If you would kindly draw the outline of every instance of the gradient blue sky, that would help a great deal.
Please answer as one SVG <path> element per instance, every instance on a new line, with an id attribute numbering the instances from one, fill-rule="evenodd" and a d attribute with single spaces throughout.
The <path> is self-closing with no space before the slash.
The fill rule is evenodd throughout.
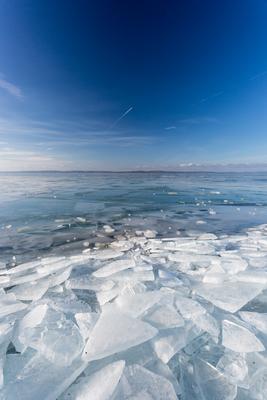
<path id="1" fill-rule="evenodd" d="M 199 169 L 217 164 L 267 164 L 267 3 L 263 0 L 207 0 L 126 1 L 104 0 L 100 1 L 64 0 L 0 0 L 0 170 L 81 169 L 91 170 L 156 169 Z"/>

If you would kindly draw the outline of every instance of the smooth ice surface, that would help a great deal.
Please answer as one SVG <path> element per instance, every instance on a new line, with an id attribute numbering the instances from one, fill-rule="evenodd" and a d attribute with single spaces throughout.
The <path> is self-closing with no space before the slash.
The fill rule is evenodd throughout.
<path id="1" fill-rule="evenodd" d="M 121 260 L 117 260 L 107 264 L 93 273 L 93 276 L 100 278 L 104 278 L 111 275 L 115 273 L 129 268 L 134 268 L 135 264 L 134 260 L 130 259 L 125 259 Z"/>
<path id="2" fill-rule="evenodd" d="M 17 301 L 16 296 L 12 293 L 8 294 L 0 295 L 0 318 L 7 316 L 11 314 L 16 313 L 20 311 L 26 309 L 27 305 L 19 301 Z"/>
<path id="3" fill-rule="evenodd" d="M 157 330 L 147 323 L 137 319 L 132 318 L 123 313 L 113 306 L 109 306 L 102 313 L 93 330 L 92 331 L 83 353 L 83 359 L 91 361 L 100 359 L 142 343 L 152 338 L 157 334 Z"/>
<path id="4" fill-rule="evenodd" d="M 51 363 L 45 358 L 38 354 L 28 351 L 22 354 L 11 354 L 7 356 L 4 372 L 4 385 L 3 390 L 0 391 L 0 400 L 34 400 L 38 399 L 53 400 L 57 399 L 75 380 L 83 371 L 87 364 L 77 360 L 69 366 L 63 368 Z"/>
<path id="5" fill-rule="evenodd" d="M 261 342 L 252 332 L 244 327 L 233 322 L 228 320 L 223 320 L 222 325 L 222 344 L 227 348 L 233 351 L 243 353 L 264 351 L 265 349 L 264 345 Z"/>
<path id="6" fill-rule="evenodd" d="M 74 384 L 61 396 L 60 396 L 59 400 L 86 400 L 90 399 L 97 400 L 109 400 L 112 396 L 118 384 L 123 372 L 125 365 L 125 361 L 118 361 L 108 365 L 96 372 L 91 375 L 85 377 L 81 377 L 76 384 Z"/>
<path id="7" fill-rule="evenodd" d="M 198 284 L 195 288 L 196 293 L 218 307 L 229 312 L 234 313 L 242 308 L 246 304 L 251 300 L 257 296 L 263 289 L 263 285 L 259 284 L 238 282 L 224 282 L 220 284 L 212 284 L 202 283 Z"/>
<path id="8" fill-rule="evenodd" d="M 138 293 L 133 295 L 131 294 L 123 294 L 116 299 L 116 304 L 120 310 L 132 316 L 133 317 L 137 317 L 143 314 L 147 310 L 160 300 L 162 294 L 158 291 L 151 291 L 143 293 Z"/>

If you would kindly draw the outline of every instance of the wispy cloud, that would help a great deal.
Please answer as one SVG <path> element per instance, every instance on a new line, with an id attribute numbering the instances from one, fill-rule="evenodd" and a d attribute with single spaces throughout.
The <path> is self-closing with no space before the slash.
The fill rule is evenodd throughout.
<path id="1" fill-rule="evenodd" d="M 29 143 L 30 146 L 44 150 L 51 146 L 59 149 L 64 147 L 64 151 L 68 151 L 70 147 L 75 149 L 81 148 L 88 149 L 94 147 L 100 147 L 105 148 L 106 146 L 123 147 L 137 147 L 149 145 L 161 140 L 151 132 L 141 131 L 136 132 L 131 129 L 121 130 L 114 129 L 108 130 L 103 128 L 104 124 L 88 121 L 80 121 L 78 125 L 73 121 L 54 121 L 47 122 L 15 119 L 15 118 L 0 118 L 0 140 L 7 141 L 11 143 Z"/>
<path id="2" fill-rule="evenodd" d="M 176 128 L 176 126 L 169 126 L 164 128 L 166 129 L 164 130 L 175 130 Z"/>
<path id="3" fill-rule="evenodd" d="M 5 79 L 4 75 L 0 74 L 0 88 L 9 94 L 18 99 L 22 99 L 23 97 L 23 95 L 21 90 L 19 87 Z"/>
<path id="4" fill-rule="evenodd" d="M 21 149 L 9 147 L 5 147 L 0 149 L 0 171 L 36 170 L 59 169 L 73 168 L 73 163 L 58 156 L 54 155 L 54 156 L 28 150 Z"/>
<path id="5" fill-rule="evenodd" d="M 92 135 L 89 137 L 80 138 L 75 140 L 70 138 L 64 138 L 57 140 L 47 140 L 40 142 L 35 143 L 35 146 L 41 147 L 45 147 L 50 145 L 57 146 L 63 146 L 80 147 L 99 146 L 103 147 L 108 145 L 109 146 L 123 147 L 140 146 L 149 145 L 155 143 L 157 139 L 153 136 L 145 135 L 140 136 L 134 135 L 129 136 L 129 134 L 125 135 L 117 135 L 111 136 L 103 133 L 103 135 Z"/>

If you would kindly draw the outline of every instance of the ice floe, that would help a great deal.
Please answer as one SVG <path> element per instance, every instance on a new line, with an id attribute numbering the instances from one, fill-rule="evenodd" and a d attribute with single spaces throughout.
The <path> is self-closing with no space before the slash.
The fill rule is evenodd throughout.
<path id="1" fill-rule="evenodd" d="M 267 396 L 267 225 L 258 226 L 238 235 L 219 236 L 209 233 L 198 234 L 194 232 L 188 237 L 160 237 L 154 229 L 144 229 L 128 235 L 116 235 L 116 230 L 104 224 L 102 231 L 109 235 L 109 242 L 85 249 L 81 254 L 48 257 L 13 266 L 0 265 L 0 400 L 152 400 L 265 400 Z"/>

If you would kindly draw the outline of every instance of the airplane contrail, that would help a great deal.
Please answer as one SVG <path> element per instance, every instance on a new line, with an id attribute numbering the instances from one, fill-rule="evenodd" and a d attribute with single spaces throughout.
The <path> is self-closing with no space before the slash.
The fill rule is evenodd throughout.
<path id="1" fill-rule="evenodd" d="M 111 126 L 110 129 L 117 125 L 117 123 L 121 120 L 129 113 L 133 110 L 133 107 L 131 107 L 125 111 Z"/>

